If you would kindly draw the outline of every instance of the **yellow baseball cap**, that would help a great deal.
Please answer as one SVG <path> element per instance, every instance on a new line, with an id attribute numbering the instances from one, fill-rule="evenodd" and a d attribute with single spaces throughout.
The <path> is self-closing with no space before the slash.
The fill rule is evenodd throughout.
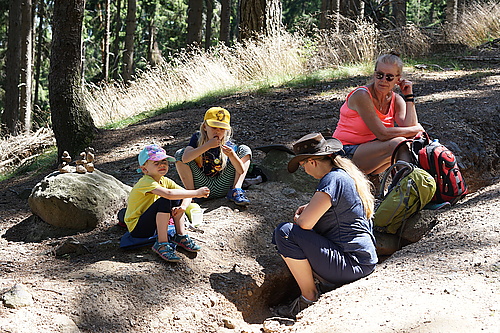
<path id="1" fill-rule="evenodd" d="M 206 111 L 204 118 L 204 121 L 211 127 L 222 128 L 227 130 L 231 129 L 230 122 L 230 116 L 229 112 L 225 109 L 220 107 L 213 107 Z"/>

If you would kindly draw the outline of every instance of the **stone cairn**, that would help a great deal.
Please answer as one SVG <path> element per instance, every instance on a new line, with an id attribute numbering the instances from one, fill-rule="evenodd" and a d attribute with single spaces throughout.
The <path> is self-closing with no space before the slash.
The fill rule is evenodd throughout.
<path id="1" fill-rule="evenodd" d="M 59 164 L 58 169 L 60 173 L 68 173 L 75 172 L 80 174 L 84 174 L 88 172 L 92 172 L 95 170 L 94 163 L 95 157 L 95 153 L 94 149 L 89 147 L 85 149 L 85 151 L 80 153 L 80 155 L 78 159 L 74 161 L 75 167 L 71 166 L 72 159 L 68 152 L 64 151 L 61 157 L 62 162 Z"/>

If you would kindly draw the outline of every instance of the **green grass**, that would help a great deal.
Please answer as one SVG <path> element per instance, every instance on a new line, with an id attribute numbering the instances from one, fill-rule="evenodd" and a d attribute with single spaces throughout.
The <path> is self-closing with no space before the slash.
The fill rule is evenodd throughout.
<path id="1" fill-rule="evenodd" d="M 49 169 L 54 168 L 57 162 L 57 147 L 54 146 L 47 149 L 45 151 L 28 162 L 4 174 L 0 174 L 0 181 L 8 180 L 8 179 L 29 173 L 38 174 L 42 172 L 46 172 L 48 168 Z"/>

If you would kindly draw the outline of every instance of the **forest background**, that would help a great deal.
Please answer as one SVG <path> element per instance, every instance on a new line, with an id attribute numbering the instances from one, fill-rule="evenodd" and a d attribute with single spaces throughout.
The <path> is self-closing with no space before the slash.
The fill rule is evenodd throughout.
<path id="1" fill-rule="evenodd" d="M 499 147 L 498 50 L 500 46 L 500 1 L 450 2 L 249 1 L 230 2 L 176 1 L 1 1 L 0 50 L 2 95 L 0 157 L 0 290 L 11 289 L 16 282 L 26 285 L 36 304 L 19 310 L 0 307 L 0 331 L 17 332 L 79 331 L 84 332 L 251 332 L 272 331 L 269 307 L 284 302 L 283 296 L 295 296 L 293 277 L 268 241 L 278 221 L 289 220 L 295 209 L 310 197 L 284 182 L 269 181 L 253 186 L 247 193 L 253 204 L 246 210 L 236 209 L 221 199 L 206 202 L 202 227 L 190 234 L 205 247 L 195 259 L 180 252 L 182 263 L 169 266 L 148 249 L 122 251 L 118 245 L 123 232 L 113 216 L 97 229 L 67 237 L 55 236 L 48 224 L 33 216 L 26 199 L 34 185 L 54 169 L 60 150 L 76 151 L 75 156 L 91 141 L 97 152 L 97 168 L 127 184 L 136 182 L 136 151 L 146 143 L 159 142 L 172 152 L 185 145 L 204 111 L 213 104 L 228 108 L 235 119 L 235 140 L 254 147 L 276 143 L 287 144 L 310 131 L 330 132 L 346 94 L 373 75 L 373 60 L 381 53 L 394 48 L 403 54 L 407 72 L 416 86 L 419 118 L 433 137 L 437 136 L 462 159 L 471 194 L 450 209 L 423 212 L 421 220 L 435 226 L 423 239 L 391 255 L 370 277 L 323 295 L 318 303 L 303 312 L 304 317 L 291 327 L 281 326 L 280 332 L 497 332 L 499 277 Z M 77 246 L 84 254 L 61 251 L 67 244 Z M 255 149 L 254 162 L 258 163 L 264 154 Z M 48 239 L 27 239 L 40 234 Z"/>
<path id="2" fill-rule="evenodd" d="M 381 0 L 373 1 L 351 0 L 270 0 L 266 1 L 254 0 L 124 0 L 84 1 L 2 0 L 0 22 L 0 72 L 1 156 L 0 169 L 4 175 L 21 166 L 32 163 L 40 154 L 55 159 L 54 135 L 58 154 L 65 150 L 75 153 L 89 144 L 96 133 L 96 128 L 106 126 L 124 126 L 139 119 L 132 117 L 171 110 L 185 102 L 212 95 L 223 95 L 234 91 L 276 85 L 306 77 L 350 75 L 341 72 L 354 64 L 366 64 L 355 71 L 370 71 L 366 66 L 381 52 L 396 49 L 407 59 L 426 56 L 432 53 L 432 45 L 441 44 L 475 47 L 494 42 L 500 35 L 498 1 L 442 0 Z"/>

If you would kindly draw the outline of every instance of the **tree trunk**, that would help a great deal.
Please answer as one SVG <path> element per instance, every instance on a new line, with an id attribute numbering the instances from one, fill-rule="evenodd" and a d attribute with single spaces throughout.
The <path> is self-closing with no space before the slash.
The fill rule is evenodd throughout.
<path id="1" fill-rule="evenodd" d="M 282 19 L 281 18 L 282 13 L 280 0 L 241 0 L 240 17 L 240 30 L 239 39 L 241 40 L 255 37 L 257 34 L 272 35 L 278 32 L 281 28 Z"/>
<path id="2" fill-rule="evenodd" d="M 393 0 L 392 5 L 392 7 L 393 21 L 396 28 L 400 28 L 405 26 L 406 24 L 406 0 Z"/>
<path id="3" fill-rule="evenodd" d="M 18 124 L 20 119 L 19 102 L 19 91 L 20 69 L 21 47 L 20 31 L 21 13 L 21 0 L 11 0 L 9 6 L 9 26 L 6 56 L 5 85 L 5 100 L 4 111 L 2 115 L 2 122 L 5 126 L 7 133 L 14 134 L 18 134 L 19 127 Z"/>
<path id="4" fill-rule="evenodd" d="M 456 26 L 458 17 L 458 0 L 446 0 L 446 22 L 454 27 Z"/>
<path id="5" fill-rule="evenodd" d="M 63 151 L 68 151 L 71 156 L 76 156 L 91 143 L 96 130 L 93 120 L 84 103 L 82 95 L 81 77 L 82 51 L 82 26 L 84 11 L 84 0 L 55 0 L 52 21 L 52 43 L 50 59 L 49 82 L 49 97 L 53 130 L 55 135 L 58 151 L 58 156 L 61 156 Z"/>
<path id="6" fill-rule="evenodd" d="M 203 4 L 203 0 L 188 0 L 188 21 L 187 44 L 189 45 L 193 44 L 196 45 L 201 45 L 202 37 L 202 24 Z"/>
<path id="7" fill-rule="evenodd" d="M 266 4 L 266 11 L 264 29 L 264 35 L 270 36 L 278 34 L 281 30 L 282 26 L 282 9 L 281 0 L 269 0 L 265 2 Z"/>
<path id="8" fill-rule="evenodd" d="M 339 32 L 340 8 L 340 0 L 322 0 L 320 20 L 320 29 L 328 29 L 335 28 L 335 31 Z"/>
<path id="9" fill-rule="evenodd" d="M 219 40 L 225 44 L 227 46 L 231 45 L 230 44 L 230 28 L 231 6 L 231 0 L 220 0 L 221 4 L 220 21 L 220 35 Z"/>
<path id="10" fill-rule="evenodd" d="M 34 98 L 33 100 L 35 105 L 39 103 L 39 95 L 40 77 L 41 69 L 42 49 L 44 42 L 44 26 L 45 4 L 43 0 L 39 0 L 37 5 L 38 11 L 38 16 L 37 39 L 36 44 L 35 65 L 34 86 L 35 90 L 34 94 Z"/>
<path id="11" fill-rule="evenodd" d="M 350 3 L 350 8 L 353 15 L 353 18 L 359 19 L 363 19 L 364 18 L 365 2 L 362 0 L 351 0 Z M 406 5 L 405 8 L 406 10 Z"/>
<path id="12" fill-rule="evenodd" d="M 149 53 L 148 59 L 151 66 L 155 67 L 161 64 L 163 61 L 162 55 L 158 45 L 157 38 L 157 28 L 155 24 L 153 23 L 150 27 L 150 44 L 148 53 Z"/>
<path id="13" fill-rule="evenodd" d="M 32 19 L 32 0 L 23 0 L 21 10 L 22 14 L 21 15 L 21 54 L 20 65 L 21 69 L 20 82 L 20 120 L 22 128 L 25 132 L 31 130 L 32 104 L 32 32 L 33 28 Z"/>
<path id="14" fill-rule="evenodd" d="M 111 74 L 114 79 L 118 79 L 120 58 L 120 32 L 122 25 L 120 14 L 121 10 L 121 0 L 117 0 L 116 3 L 115 23 L 114 36 L 112 51 L 113 58 L 112 59 L 112 64 L 110 67 Z"/>
<path id="15" fill-rule="evenodd" d="M 137 5 L 136 0 L 128 0 L 127 12 L 126 23 L 126 27 L 125 48 L 123 58 L 124 65 L 123 76 L 124 82 L 129 82 L 132 78 L 133 73 L 134 57 L 134 36 L 136 28 L 136 13 Z"/>
<path id="16" fill-rule="evenodd" d="M 356 20 L 363 17 L 364 9 L 364 2 L 361 0 L 340 0 L 339 2 L 340 14 L 345 17 L 349 18 L 353 20 Z M 393 0 L 396 1 L 400 1 L 398 0 Z"/>
<path id="17" fill-rule="evenodd" d="M 149 6 L 144 6 L 144 10 L 148 19 L 148 36 L 149 34 L 147 59 L 149 64 L 153 67 L 155 67 L 162 63 L 163 60 L 161 56 L 161 52 L 158 46 L 157 37 L 156 17 L 157 7 L 157 1 L 152 1 Z"/>
<path id="18" fill-rule="evenodd" d="M 211 45 L 212 31 L 212 22 L 214 6 L 213 0 L 205 0 L 206 6 L 206 14 L 205 35 L 205 49 L 209 49 Z"/>
<path id="19" fill-rule="evenodd" d="M 103 75 L 103 79 L 106 83 L 109 79 L 110 54 L 110 0 L 105 0 L 104 26 L 105 30 L 104 32 L 103 47 L 103 65 L 102 71 Z"/>

